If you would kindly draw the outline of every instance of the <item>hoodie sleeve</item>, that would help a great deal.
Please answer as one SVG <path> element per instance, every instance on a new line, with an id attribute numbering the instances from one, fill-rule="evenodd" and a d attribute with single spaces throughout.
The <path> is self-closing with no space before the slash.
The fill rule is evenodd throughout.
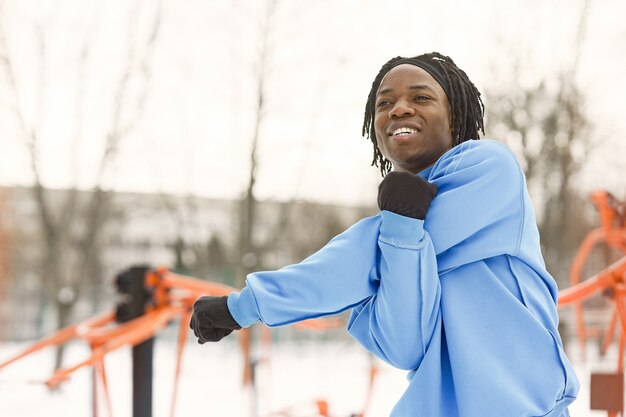
<path id="1" fill-rule="evenodd" d="M 523 173 L 514 155 L 503 145 L 492 140 L 468 140 L 443 155 L 430 172 L 428 179 L 438 186 L 438 194 L 433 201 L 426 218 L 425 229 L 430 233 L 438 260 L 439 271 L 443 272 L 462 265 L 503 254 L 515 255 L 519 251 L 524 221 L 524 193 L 525 189 Z"/>
<path id="2" fill-rule="evenodd" d="M 269 326 L 280 326 L 303 320 L 339 313 L 360 303 L 375 293 L 378 287 L 377 266 L 379 254 L 377 244 L 381 218 L 377 215 L 363 219 L 333 239 L 320 250 L 301 262 L 275 271 L 255 272 L 247 276 L 246 285 L 241 292 L 230 293 L 228 300 L 228 307 L 235 320 L 243 327 L 247 327 L 259 320 Z"/>
<path id="3" fill-rule="evenodd" d="M 379 287 L 376 293 L 363 303 L 353 309 L 348 328 L 349 334 L 367 349 L 374 354 L 397 368 L 409 370 L 417 368 L 421 362 L 432 338 L 439 314 L 440 296 L 441 292 L 434 250 L 429 235 L 423 230 L 423 221 L 385 211 L 381 212 L 382 222 L 378 243 L 381 253 Z"/>
<path id="4" fill-rule="evenodd" d="M 348 327 L 350 334 L 367 349 L 394 366 L 403 369 L 413 369 L 418 366 L 430 342 L 439 313 L 440 291 L 435 254 L 430 238 L 423 228 L 424 221 L 401 216 L 384 210 L 379 215 L 364 219 L 333 239 L 319 251 L 300 263 L 277 270 L 248 274 L 246 287 L 239 293 L 229 294 L 228 307 L 235 320 L 244 328 L 258 321 L 273 327 L 339 312 L 354 307 Z"/>

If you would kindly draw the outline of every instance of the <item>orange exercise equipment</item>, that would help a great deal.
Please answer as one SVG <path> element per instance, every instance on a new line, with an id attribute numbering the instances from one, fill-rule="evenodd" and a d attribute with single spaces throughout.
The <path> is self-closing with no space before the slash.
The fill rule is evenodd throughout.
<path id="1" fill-rule="evenodd" d="M 559 306 L 573 305 L 575 314 L 576 330 L 580 345 L 581 352 L 584 352 L 589 333 L 584 318 L 584 301 L 596 293 L 603 293 L 609 296 L 615 304 L 615 309 L 607 330 L 603 346 L 604 351 L 612 339 L 620 312 L 621 302 L 617 296 L 623 285 L 623 263 L 626 262 L 626 258 L 623 258 L 593 277 L 583 282 L 583 269 L 593 249 L 601 245 L 613 249 L 626 255 L 626 204 L 619 201 L 609 193 L 605 191 L 592 192 L 591 198 L 599 212 L 601 225 L 589 233 L 583 241 L 574 259 L 570 272 L 570 279 L 571 287 L 561 292 L 559 296 Z"/>
<path id="2" fill-rule="evenodd" d="M 618 392 L 611 398 L 606 396 L 606 385 L 601 389 L 594 385 L 594 379 L 601 383 L 610 380 L 609 387 L 617 381 L 623 385 L 624 359 L 624 351 L 626 344 L 626 204 L 618 200 L 606 191 L 593 192 L 591 197 L 600 215 L 601 226 L 591 231 L 583 241 L 574 259 L 570 273 L 571 287 L 560 291 L 558 300 L 559 308 L 574 306 L 576 330 L 581 352 L 583 356 L 589 335 L 589 331 L 585 323 L 584 310 L 584 301 L 597 294 L 603 294 L 613 305 L 613 313 L 607 326 L 602 346 L 602 353 L 607 350 L 614 337 L 616 329 L 621 329 L 618 348 L 618 361 L 615 375 L 601 375 L 605 379 L 592 377 L 591 396 L 593 406 L 595 396 L 599 399 L 599 409 L 609 410 L 609 417 L 615 417 L 623 412 L 623 392 Z M 593 249 L 602 244 L 624 254 L 624 256 L 595 275 L 583 281 L 583 269 Z"/>
<path id="3" fill-rule="evenodd" d="M 163 267 L 146 270 L 143 284 L 149 296 L 146 308 L 138 317 L 127 320 L 120 320 L 123 310 L 111 311 L 69 326 L 56 332 L 52 335 L 38 341 L 12 357 L 0 362 L 0 370 L 6 366 L 43 349 L 64 344 L 73 340 L 84 340 L 91 348 L 91 353 L 88 358 L 72 365 L 57 370 L 44 382 L 50 387 L 56 387 L 65 381 L 75 372 L 86 367 L 92 367 L 101 385 L 105 398 L 105 408 L 109 417 L 112 417 L 104 359 L 107 354 L 124 346 L 136 346 L 152 338 L 174 320 L 179 319 L 179 330 L 174 385 L 171 402 L 170 417 L 174 415 L 183 355 L 188 333 L 193 304 L 198 297 L 205 295 L 221 296 L 229 294 L 236 289 L 226 285 L 184 276 L 174 273 Z M 323 331 L 342 327 L 346 324 L 338 318 L 318 318 L 292 324 L 295 328 L 306 330 Z M 249 329 L 238 332 L 245 363 L 243 383 L 249 386 L 252 381 Z M 324 400 L 314 400 L 320 417 L 328 417 L 328 403 Z M 368 398 L 374 382 L 375 366 L 373 364 L 368 387 Z M 269 345 L 272 339 L 266 336 L 261 339 Z M 368 403 L 358 415 L 364 417 Z M 292 416 L 285 410 L 282 416 Z M 98 404 L 94 400 L 94 414 Z"/>

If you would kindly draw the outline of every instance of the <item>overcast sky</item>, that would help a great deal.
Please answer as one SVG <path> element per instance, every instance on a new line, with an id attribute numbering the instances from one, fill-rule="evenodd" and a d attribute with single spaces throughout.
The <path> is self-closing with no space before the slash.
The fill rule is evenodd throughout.
<path id="1" fill-rule="evenodd" d="M 626 194 L 626 151 L 623 143 L 626 137 L 626 63 L 626 2 L 620 0 L 590 1 L 584 41 L 577 45 L 576 32 L 583 1 L 436 1 L 282 0 L 271 19 L 265 83 L 266 111 L 260 134 L 258 194 L 259 198 L 303 198 L 347 204 L 372 204 L 380 177 L 377 168 L 371 167 L 372 145 L 360 136 L 365 100 L 375 74 L 383 63 L 395 55 L 412 55 L 436 50 L 452 57 L 482 91 L 504 91 L 511 82 L 513 62 L 523 62 L 522 82 L 531 85 L 543 79 L 550 81 L 572 66 L 576 47 L 581 51 L 577 81 L 585 94 L 585 112 L 593 124 L 592 134 L 599 145 L 588 158 L 581 182 L 585 188 L 607 187 L 618 194 Z M 159 32 L 147 63 L 148 79 L 137 66 L 131 77 L 121 120 L 133 120 L 143 80 L 148 80 L 145 110 L 131 134 L 121 139 L 119 156 L 106 172 L 106 184 L 119 190 L 180 193 L 236 199 L 246 184 L 255 113 L 259 54 L 267 1 L 192 0 L 182 1 L 163 0 Z M 141 57 L 158 2 L 74 0 L 41 1 L 29 0 L 1 0 L 0 23 L 18 88 L 19 105 L 29 129 L 36 125 L 40 141 L 39 160 L 43 182 L 49 187 L 93 186 L 96 166 L 113 113 L 115 92 L 131 47 Z M 3 70 L 0 74 L 0 184 L 29 184 L 33 177 L 14 111 L 15 100 Z M 83 68 L 79 64 L 81 51 L 88 50 Z"/>

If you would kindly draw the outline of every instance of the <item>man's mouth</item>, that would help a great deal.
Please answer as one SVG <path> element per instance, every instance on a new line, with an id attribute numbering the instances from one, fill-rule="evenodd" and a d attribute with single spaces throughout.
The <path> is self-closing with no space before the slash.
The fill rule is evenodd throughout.
<path id="1" fill-rule="evenodd" d="M 390 136 L 398 137 L 410 135 L 419 133 L 419 130 L 414 128 L 404 127 L 400 127 L 391 132 Z"/>

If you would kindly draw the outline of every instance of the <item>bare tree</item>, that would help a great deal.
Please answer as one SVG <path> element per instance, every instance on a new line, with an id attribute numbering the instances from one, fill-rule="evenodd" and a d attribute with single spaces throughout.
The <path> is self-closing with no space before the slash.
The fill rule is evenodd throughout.
<path id="1" fill-rule="evenodd" d="M 112 101 L 110 122 L 103 134 L 105 146 L 98 160 L 94 184 L 89 193 L 81 193 L 77 186 L 78 177 L 81 173 L 74 166 L 74 184 L 63 193 L 62 201 L 54 201 L 45 185 L 41 167 L 45 157 L 40 151 L 40 121 L 45 109 L 44 101 L 46 90 L 45 66 L 48 62 L 46 36 L 43 25 L 35 23 L 34 28 L 38 40 L 40 65 L 39 80 L 38 115 L 30 118 L 22 109 L 23 96 L 17 78 L 7 41 L 7 35 L 0 25 L 0 63 L 4 71 L 8 90 L 13 100 L 13 113 L 19 127 L 21 139 L 27 151 L 33 176 L 32 196 L 36 203 L 42 236 L 42 256 L 40 278 L 49 295 L 53 296 L 57 327 L 63 327 L 68 323 L 73 307 L 90 281 L 101 279 L 102 272 L 99 246 L 103 231 L 113 212 L 111 194 L 103 185 L 109 167 L 118 153 L 120 142 L 135 129 L 145 107 L 150 76 L 150 58 L 154 49 L 161 24 L 161 4 L 157 3 L 148 33 L 141 40 L 142 45 L 139 50 L 134 44 L 135 40 L 134 24 L 140 9 L 136 8 L 129 27 L 129 39 L 125 65 L 117 82 Z M 84 119 L 80 113 L 82 105 L 87 62 L 92 52 L 91 40 L 88 36 L 80 47 L 78 63 L 77 114 L 74 120 L 75 126 L 73 142 L 78 143 L 83 140 L 83 127 Z M 141 85 L 139 93 L 132 96 L 130 83 L 134 77 Z M 62 365 L 63 347 L 56 350 L 55 369 Z"/>
<path id="2" fill-rule="evenodd" d="M 582 166 L 581 158 L 591 152 L 590 123 L 585 116 L 585 99 L 576 81 L 590 1 L 585 1 L 579 19 L 573 59 L 569 69 L 560 73 L 554 82 L 543 81 L 529 88 L 516 83 L 506 91 L 492 92 L 487 95 L 489 112 L 488 117 L 490 134 L 502 138 L 520 153 L 531 192 L 538 207 L 540 229 L 544 254 L 548 267 L 561 284 L 565 284 L 571 262 L 577 247 L 590 226 L 583 199 L 576 185 L 576 178 Z M 513 80 L 520 79 L 520 57 L 514 65 Z"/>
<path id="3" fill-rule="evenodd" d="M 254 242 L 255 217 L 257 202 L 255 195 L 255 188 L 258 166 L 257 154 L 260 134 L 265 115 L 265 104 L 266 100 L 265 93 L 266 82 L 268 75 L 268 64 L 270 52 L 269 38 L 272 27 L 272 22 L 277 6 L 277 0 L 268 0 L 266 15 L 260 31 L 260 53 L 256 75 L 257 90 L 254 129 L 251 143 L 250 156 L 250 163 L 246 190 L 241 202 L 241 207 L 239 237 L 239 243 L 241 264 L 235 281 L 239 287 L 243 287 L 247 274 L 252 272 L 258 261 L 258 254 Z"/>
<path id="4" fill-rule="evenodd" d="M 9 263 L 8 260 L 8 238 L 4 219 L 0 216 L 0 306 L 5 305 L 5 301 L 7 288 L 8 272 Z M 2 336 L 5 329 L 5 323 L 6 317 L 4 312 L 0 310 L 0 337 Z M 4 190 L 0 189 L 0 213 L 7 212 L 4 208 L 5 201 Z"/>

